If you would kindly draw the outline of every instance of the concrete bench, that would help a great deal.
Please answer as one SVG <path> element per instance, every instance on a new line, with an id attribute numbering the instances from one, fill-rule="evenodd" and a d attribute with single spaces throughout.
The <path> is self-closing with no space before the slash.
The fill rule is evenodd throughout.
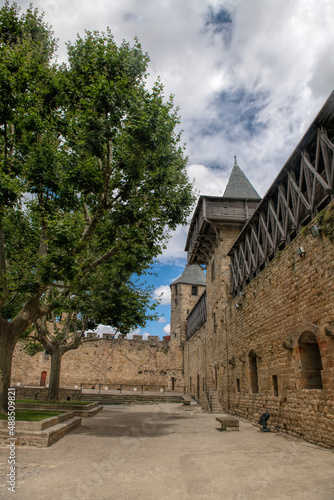
<path id="1" fill-rule="evenodd" d="M 216 420 L 221 424 L 221 429 L 218 430 L 225 431 L 239 431 L 239 420 L 235 419 L 236 418 L 222 417 L 218 418 L 217 416 Z"/>

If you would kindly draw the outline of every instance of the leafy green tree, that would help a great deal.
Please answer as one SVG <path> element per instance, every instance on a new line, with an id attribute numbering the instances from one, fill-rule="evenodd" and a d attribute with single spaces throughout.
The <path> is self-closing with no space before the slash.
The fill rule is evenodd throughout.
<path id="1" fill-rule="evenodd" d="M 66 313 L 54 311 L 47 317 L 42 317 L 35 322 L 34 328 L 29 328 L 22 339 L 26 352 L 32 356 L 44 350 L 51 356 L 51 365 L 48 398 L 51 402 L 59 400 L 59 394 L 61 367 L 62 358 L 65 353 L 89 342 L 103 340 L 102 338 L 90 338 L 84 335 L 88 329 L 94 328 L 101 323 L 110 325 L 121 334 L 129 333 L 135 326 L 144 326 L 147 319 L 157 319 L 155 314 L 148 315 L 147 310 L 154 310 L 155 306 L 151 301 L 151 289 L 145 290 L 130 281 L 126 283 L 121 279 L 114 279 L 111 288 L 103 289 L 98 286 L 92 287 L 89 294 L 80 297 L 76 296 L 67 300 L 67 306 L 70 311 Z M 51 288 L 48 293 L 54 293 Z M 104 277 L 103 284 L 107 282 Z"/>
<path id="2" fill-rule="evenodd" d="M 68 64 L 58 67 L 51 63 L 56 47 L 52 32 L 35 10 L 30 9 L 21 15 L 17 7 L 6 2 L 0 13 L 0 98 L 4 104 L 0 124 L 0 184 L 0 411 L 5 411 L 13 351 L 16 343 L 28 327 L 57 310 L 74 311 L 67 302 L 92 298 L 98 285 L 100 290 L 110 289 L 128 281 L 131 275 L 144 273 L 164 247 L 169 230 L 185 222 L 193 199 L 192 190 L 185 172 L 186 159 L 175 129 L 179 123 L 178 111 L 174 109 L 172 97 L 166 100 L 159 80 L 150 91 L 146 85 L 147 55 L 143 53 L 137 40 L 132 47 L 125 41 L 118 47 L 110 33 L 87 32 L 84 38 L 78 37 L 74 45 L 68 44 Z M 116 309 L 102 301 L 100 315 L 113 325 Z M 128 324 L 134 323 L 129 312 Z M 120 293 L 113 301 L 122 300 Z"/>

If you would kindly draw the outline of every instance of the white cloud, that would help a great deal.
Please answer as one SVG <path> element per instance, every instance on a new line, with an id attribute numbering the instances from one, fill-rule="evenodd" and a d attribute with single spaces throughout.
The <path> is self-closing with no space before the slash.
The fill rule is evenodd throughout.
<path id="1" fill-rule="evenodd" d="M 188 228 L 183 226 L 178 226 L 175 230 L 170 233 L 170 238 L 167 244 L 166 249 L 158 259 L 160 263 L 165 264 L 171 264 L 176 265 L 180 264 L 183 265 L 185 264 L 186 254 L 184 250 L 187 235 L 188 231 Z"/>
<path id="2" fill-rule="evenodd" d="M 147 0 L 140 2 L 136 0 L 97 0 L 93 3 L 89 0 L 36 0 L 35 5 L 46 11 L 46 21 L 53 25 L 55 36 L 60 38 L 60 60 L 66 57 L 65 41 L 75 41 L 77 31 L 84 37 L 84 30 L 104 30 L 109 25 L 117 43 L 125 39 L 131 43 L 136 35 L 150 57 L 149 80 L 151 84 L 159 74 L 167 92 L 175 94 L 175 103 L 180 107 L 181 125 L 189 161 L 188 171 L 200 193 L 210 195 L 222 195 L 236 153 L 240 166 L 261 195 L 265 193 L 301 137 L 303 132 L 314 117 L 333 88 L 334 70 L 334 32 L 333 28 L 334 4 L 331 0 L 270 0 Z M 178 228 L 173 234 L 165 252 L 159 260 L 165 264 L 185 261 L 184 247 L 187 228 Z M 18 4 L 25 9 L 31 0 L 19 0 Z"/>
<path id="3" fill-rule="evenodd" d="M 171 301 L 171 294 L 170 287 L 166 285 L 161 285 L 161 286 L 155 289 L 154 292 L 154 298 L 155 300 L 160 299 L 160 304 L 163 305 L 170 305 Z"/>
<path id="4" fill-rule="evenodd" d="M 204 165 L 192 164 L 188 166 L 187 170 L 190 181 L 194 181 L 194 186 L 197 191 L 204 195 L 213 196 L 222 196 L 224 192 L 228 179 L 230 171 L 233 165 L 233 155 L 230 156 L 232 157 L 226 160 L 231 162 L 227 167 L 228 168 L 214 169 L 210 168 Z"/>
<path id="5" fill-rule="evenodd" d="M 167 325 L 163 328 L 163 331 L 165 335 L 170 335 L 170 324 L 169 324 Z"/>
<path id="6" fill-rule="evenodd" d="M 166 323 L 167 321 L 165 317 L 163 316 L 162 316 L 158 318 L 158 323 Z"/>
<path id="7" fill-rule="evenodd" d="M 140 328 L 136 328 L 126 335 L 127 340 L 128 339 L 132 339 L 133 337 L 133 335 L 139 335 L 141 334 L 141 330 Z"/>

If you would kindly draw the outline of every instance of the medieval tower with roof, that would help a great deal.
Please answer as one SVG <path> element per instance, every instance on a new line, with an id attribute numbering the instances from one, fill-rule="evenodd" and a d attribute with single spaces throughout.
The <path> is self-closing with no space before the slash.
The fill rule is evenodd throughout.
<path id="1" fill-rule="evenodd" d="M 207 307 L 210 312 L 210 319 L 213 323 L 213 328 L 216 328 L 217 316 L 216 308 L 220 305 L 225 304 L 229 296 L 229 264 L 230 260 L 227 253 L 240 232 L 241 228 L 253 213 L 261 198 L 238 165 L 235 156 L 234 163 L 223 197 L 209 196 L 200 196 L 199 200 L 190 225 L 185 249 L 188 255 L 188 263 L 181 276 L 171 284 L 171 341 L 183 345 L 192 333 L 192 329 L 200 327 L 201 319 L 197 317 L 200 307 L 196 307 L 196 320 L 194 321 L 192 310 L 198 302 L 203 304 L 202 311 L 202 319 L 207 318 Z M 202 269 L 206 268 L 206 276 Z M 217 288 L 216 292 L 213 288 Z"/>
<path id="2" fill-rule="evenodd" d="M 202 269 L 197 265 L 187 265 L 184 270 L 181 276 L 178 278 L 170 285 L 171 289 L 171 341 L 173 345 L 177 345 L 179 346 L 185 343 L 186 339 L 186 321 L 187 317 L 197 302 L 199 298 L 205 290 L 206 286 L 206 278 Z"/>

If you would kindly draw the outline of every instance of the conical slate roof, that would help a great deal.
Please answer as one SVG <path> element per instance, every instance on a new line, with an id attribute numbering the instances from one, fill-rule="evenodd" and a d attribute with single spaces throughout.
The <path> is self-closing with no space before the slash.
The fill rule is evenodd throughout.
<path id="1" fill-rule="evenodd" d="M 197 285 L 206 285 L 206 277 L 201 267 L 196 264 L 192 265 L 187 265 L 184 270 L 181 276 L 174 281 L 171 285 L 174 285 L 180 283 L 184 284 Z"/>
<path id="2" fill-rule="evenodd" d="M 261 198 L 255 189 L 242 171 L 238 165 L 235 156 L 235 159 L 231 174 L 223 196 L 223 198 L 229 198 L 255 200 L 260 200 Z"/>

